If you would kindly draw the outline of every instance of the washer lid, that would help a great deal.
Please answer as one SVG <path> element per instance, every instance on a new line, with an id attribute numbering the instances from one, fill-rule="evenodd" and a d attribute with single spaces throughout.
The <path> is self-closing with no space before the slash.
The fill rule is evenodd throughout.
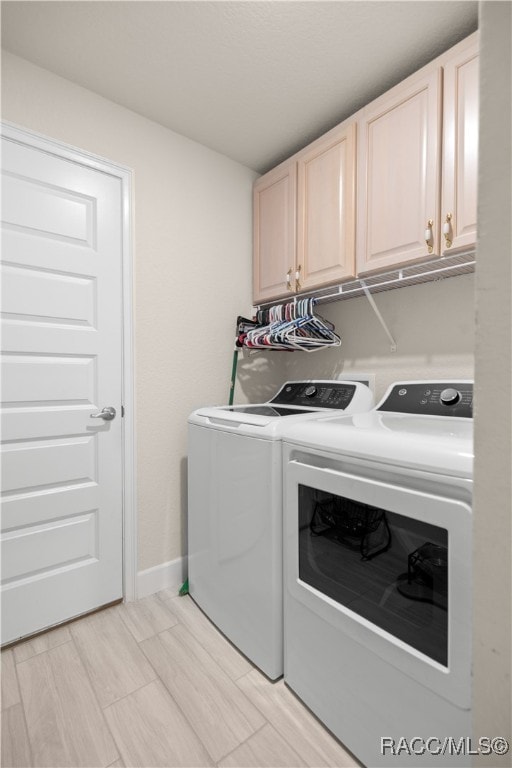
<path id="1" fill-rule="evenodd" d="M 283 425 L 287 423 L 295 423 L 317 417 L 326 411 L 322 409 L 302 408 L 289 408 L 264 403 L 256 405 L 234 406 L 222 406 L 201 408 L 191 414 L 188 421 L 192 424 L 229 431 L 236 431 L 241 434 L 268 439 L 280 439 Z"/>
<path id="2" fill-rule="evenodd" d="M 382 412 L 374 410 L 366 413 L 318 419 L 304 424 L 297 424 L 283 429 L 283 441 L 334 453 L 377 461 L 395 466 L 419 469 L 454 476 L 472 478 L 473 466 L 473 421 L 469 419 L 441 416 L 429 416 Z"/>
<path id="3" fill-rule="evenodd" d="M 301 413 L 319 410 L 317 409 L 293 408 L 279 406 L 275 406 L 268 404 L 237 406 L 223 406 L 219 407 L 220 411 L 238 414 L 247 414 L 275 418 L 291 416 Z"/>
<path id="4" fill-rule="evenodd" d="M 286 382 L 274 398 L 267 403 L 230 406 L 215 406 L 199 408 L 190 415 L 188 422 L 193 424 L 230 431 L 236 431 L 241 434 L 268 439 L 280 439 L 284 425 L 312 419 L 328 414 L 352 413 L 358 411 L 368 411 L 373 405 L 373 396 L 369 388 L 360 382 L 307 380 L 298 382 Z"/>

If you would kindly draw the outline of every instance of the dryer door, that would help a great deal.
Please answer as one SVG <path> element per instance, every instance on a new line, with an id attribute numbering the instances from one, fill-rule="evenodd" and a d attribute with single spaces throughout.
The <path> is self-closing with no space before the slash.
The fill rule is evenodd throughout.
<path id="1" fill-rule="evenodd" d="M 471 510 L 467 504 L 453 499 L 378 481 L 370 478 L 292 460 L 286 466 L 285 559 L 287 598 L 296 601 L 395 667 L 460 707 L 470 708 L 470 638 L 471 634 L 470 573 Z"/>

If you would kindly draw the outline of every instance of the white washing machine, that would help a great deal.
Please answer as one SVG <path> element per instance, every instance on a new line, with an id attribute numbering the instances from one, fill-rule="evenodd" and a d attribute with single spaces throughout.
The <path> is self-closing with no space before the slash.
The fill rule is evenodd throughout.
<path id="1" fill-rule="evenodd" d="M 403 382 L 392 385 L 379 405 L 367 413 L 331 418 L 285 427 L 283 436 L 285 681 L 339 739 L 367 766 L 468 765 L 471 730 L 471 508 L 473 465 L 472 418 L 472 382 Z"/>
<path id="2" fill-rule="evenodd" d="M 201 408 L 189 416 L 188 499 L 188 544 L 189 592 L 194 600 L 225 635 L 272 680 L 283 675 L 282 540 L 282 455 L 281 432 L 285 422 L 302 422 L 334 410 L 339 414 L 367 410 L 373 406 L 373 394 L 364 383 L 352 381 L 295 381 L 285 383 L 273 399 L 265 404 Z"/>

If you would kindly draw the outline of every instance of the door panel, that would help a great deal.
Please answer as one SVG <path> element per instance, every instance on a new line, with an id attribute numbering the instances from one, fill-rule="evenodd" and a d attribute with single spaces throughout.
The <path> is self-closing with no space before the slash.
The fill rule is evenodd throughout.
<path id="1" fill-rule="evenodd" d="M 3 218 L 10 228 L 18 228 L 22 231 L 32 230 L 34 234 L 41 235 L 52 238 L 91 245 L 94 231 L 94 203 L 92 199 L 64 188 L 56 188 L 27 177 L 22 177 L 6 170 L 4 175 L 9 193 L 3 202 Z"/>
<path id="2" fill-rule="evenodd" d="M 3 138 L 2 283 L 2 643 L 9 642 L 122 598 L 122 430 L 121 426 L 122 272 L 121 179 L 19 142 Z M 118 417 L 109 423 L 89 416 L 106 406 L 115 406 Z"/>
<path id="3" fill-rule="evenodd" d="M 58 272 L 44 271 L 24 266 L 10 266 L 2 265 L 1 277 L 4 288 L 3 310 L 4 316 L 19 320 L 36 320 L 40 322 L 95 326 L 95 284 L 93 279 L 75 276 L 70 274 L 64 275 Z"/>
<path id="4" fill-rule="evenodd" d="M 47 405 L 66 402 L 68 404 L 93 404 L 95 383 L 95 358 L 90 356 L 78 357 L 60 357 L 56 356 L 51 359 L 45 356 L 11 355 L 6 354 L 3 359 L 4 373 L 3 402 L 5 407 L 20 407 L 27 404 L 38 405 Z"/>
<path id="5" fill-rule="evenodd" d="M 82 437 L 70 437 L 54 440 L 32 440 L 27 442 L 19 441 L 11 443 L 5 441 L 2 454 L 3 464 L 3 492 L 32 492 L 36 489 L 80 482 L 96 481 L 96 472 L 95 461 L 96 449 L 94 436 Z"/>
<path id="6" fill-rule="evenodd" d="M 21 578 L 32 577 L 78 561 L 98 558 L 97 541 L 97 510 L 93 510 L 85 515 L 68 517 L 64 520 L 28 527 L 21 533 L 5 533 L 3 540 L 4 544 L 2 558 L 3 576 L 5 583 Z M 27 571 L 26 562 L 31 565 Z"/>

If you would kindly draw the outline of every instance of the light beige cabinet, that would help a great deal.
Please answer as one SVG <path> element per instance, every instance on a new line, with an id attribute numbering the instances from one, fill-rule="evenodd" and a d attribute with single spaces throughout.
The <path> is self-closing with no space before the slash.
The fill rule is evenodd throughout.
<path id="1" fill-rule="evenodd" d="M 356 159 L 356 121 L 350 121 L 339 126 L 313 143 L 297 156 L 298 178 L 297 251 L 297 275 L 296 290 L 309 290 L 339 282 L 355 276 L 355 181 Z"/>
<path id="2" fill-rule="evenodd" d="M 357 267 L 359 274 L 416 261 L 438 250 L 439 194 L 439 176 L 441 136 L 441 68 L 437 66 L 421 71 L 370 104 L 359 113 L 358 192 Z M 429 243 L 425 242 L 425 229 L 429 229 Z"/>
<path id="3" fill-rule="evenodd" d="M 448 251 L 474 246 L 476 239 L 478 128 L 478 33 L 475 33 L 273 170 L 258 179 L 254 187 L 254 304 L 328 286 L 361 276 L 435 258 Z"/>
<path id="4" fill-rule="evenodd" d="M 338 126 L 289 160 L 258 179 L 254 186 L 254 266 L 253 283 L 255 304 L 342 281 L 355 275 L 355 195 L 356 129 L 355 120 Z"/>
<path id="5" fill-rule="evenodd" d="M 258 179 L 254 184 L 253 193 L 254 238 L 253 249 L 253 299 L 255 304 L 263 303 L 291 291 L 295 278 L 296 248 L 296 186 L 297 170 L 295 160 L 282 164 Z"/>
<path id="6" fill-rule="evenodd" d="M 440 247 L 444 250 L 466 248 L 476 244 L 477 228 L 478 148 L 479 102 L 479 84 L 478 41 L 476 33 L 454 48 L 443 62 L 444 83 L 443 148 L 441 221 L 443 243 Z"/>
<path id="7" fill-rule="evenodd" d="M 476 33 L 359 112 L 358 131 L 357 272 L 361 275 L 433 258 L 449 248 L 457 248 L 473 244 L 476 240 L 477 159 L 478 131 L 478 58 Z"/>

